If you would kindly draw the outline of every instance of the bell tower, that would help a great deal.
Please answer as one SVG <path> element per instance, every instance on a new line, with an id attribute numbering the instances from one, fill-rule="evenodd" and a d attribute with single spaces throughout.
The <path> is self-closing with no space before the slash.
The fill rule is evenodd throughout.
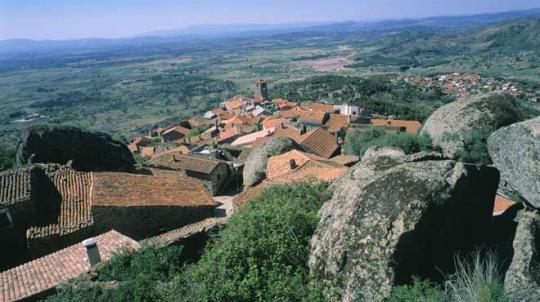
<path id="1" fill-rule="evenodd" d="M 262 79 L 258 79 L 256 82 L 257 88 L 261 89 L 260 90 L 260 93 L 263 99 L 264 100 L 268 100 L 268 90 L 266 81 Z"/>

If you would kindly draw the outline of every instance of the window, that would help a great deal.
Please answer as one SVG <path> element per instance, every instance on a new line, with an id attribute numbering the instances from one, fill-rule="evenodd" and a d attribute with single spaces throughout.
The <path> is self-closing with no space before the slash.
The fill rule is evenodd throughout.
<path id="1" fill-rule="evenodd" d="M 13 226 L 12 218 L 10 212 L 9 214 L 9 210 L 4 208 L 5 209 L 0 209 L 0 228 L 7 228 Z"/>

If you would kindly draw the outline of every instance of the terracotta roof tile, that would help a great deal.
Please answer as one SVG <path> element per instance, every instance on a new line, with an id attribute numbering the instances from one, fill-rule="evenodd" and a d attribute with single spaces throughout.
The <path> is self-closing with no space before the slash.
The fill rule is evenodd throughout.
<path id="1" fill-rule="evenodd" d="M 30 227 L 27 231 L 27 238 L 36 238 L 54 235 L 64 235 L 87 227 L 93 224 L 91 213 L 90 193 L 92 185 L 91 173 L 78 172 L 66 167 L 63 167 L 52 173 L 48 173 L 49 178 L 60 195 L 59 203 L 60 207 L 59 212 L 55 207 L 47 206 L 40 207 L 39 218 L 36 225 Z"/>
<path id="2" fill-rule="evenodd" d="M 274 179 L 295 169 L 301 166 L 311 160 L 324 160 L 323 158 L 307 153 L 296 150 L 291 150 L 291 151 L 278 155 L 270 157 L 267 162 L 267 178 L 270 180 Z M 291 167 L 291 162 L 293 159 L 295 163 L 295 167 Z"/>
<path id="3" fill-rule="evenodd" d="M 164 135 L 168 134 L 172 132 L 177 132 L 182 134 L 185 135 L 191 130 L 181 126 L 174 126 L 170 128 L 164 131 L 163 131 L 162 135 Z"/>
<path id="4" fill-rule="evenodd" d="M 287 119 L 291 119 L 295 118 L 302 122 L 314 123 L 323 125 L 322 124 L 324 123 L 327 113 L 326 112 L 318 111 L 309 111 L 303 110 L 296 108 L 290 110 L 282 112 L 282 116 Z"/>
<path id="5" fill-rule="evenodd" d="M 28 168 L 20 168 L 22 169 L 17 169 L 5 171 L 0 173 L 0 206 L 7 206 L 11 205 L 31 199 L 31 187 L 32 169 Z"/>
<path id="6" fill-rule="evenodd" d="M 331 114 L 330 113 L 329 118 L 325 124 L 325 125 L 330 133 L 334 133 L 346 128 L 349 126 L 349 120 L 348 116 L 339 114 Z"/>
<path id="7" fill-rule="evenodd" d="M 357 156 L 355 155 L 341 155 L 330 158 L 330 161 L 346 166 L 350 166 L 353 165 L 359 161 L 361 159 Z"/>
<path id="8" fill-rule="evenodd" d="M 271 128 L 269 129 L 263 130 L 249 134 L 240 137 L 231 143 L 232 146 L 242 146 L 251 147 L 252 144 L 259 138 L 266 137 L 272 134 L 275 130 L 275 128 Z"/>
<path id="9" fill-rule="evenodd" d="M 305 147 L 312 153 L 316 155 L 320 156 L 324 158 L 329 158 L 333 156 L 339 149 L 339 145 L 335 141 L 334 136 L 325 130 L 321 128 L 317 128 L 310 131 L 303 135 L 302 135 L 300 143 Z"/>
<path id="10" fill-rule="evenodd" d="M 151 238 L 149 238 L 143 241 L 143 244 L 158 245 L 169 245 L 199 233 L 205 232 L 219 225 L 225 224 L 227 218 L 219 218 L 213 217 L 191 224 L 182 227 L 159 235 Z"/>
<path id="11" fill-rule="evenodd" d="M 219 134 L 219 138 L 218 142 L 221 143 L 222 143 L 225 141 L 234 139 L 239 136 L 243 134 L 242 133 L 238 127 L 232 127 L 227 129 L 226 129 Z"/>
<path id="12" fill-rule="evenodd" d="M 152 157 L 155 153 L 155 147 L 147 146 L 145 147 L 140 147 L 140 151 L 139 151 L 142 156 Z"/>
<path id="13" fill-rule="evenodd" d="M 268 182 L 262 182 L 256 186 L 247 188 L 246 190 L 237 195 L 233 198 L 233 204 L 240 207 L 259 196 L 268 188 Z"/>
<path id="14" fill-rule="evenodd" d="M 516 204 L 515 202 L 509 199 L 497 194 L 495 198 L 494 203 L 493 215 L 495 216 L 503 214 L 508 209 Z"/>
<path id="15" fill-rule="evenodd" d="M 92 192 L 92 206 L 198 206 L 216 205 L 206 190 L 200 181 L 192 178 L 183 176 L 171 177 L 163 176 L 159 177 L 153 176 L 114 172 L 93 172 L 94 185 Z"/>
<path id="16" fill-rule="evenodd" d="M 253 99 L 245 97 L 241 95 L 236 95 L 231 99 L 225 102 L 224 105 L 227 111 L 235 111 L 241 109 L 241 107 L 250 103 L 254 101 Z"/>
<path id="17" fill-rule="evenodd" d="M 309 161 L 297 169 L 283 175 L 271 181 L 274 183 L 286 184 L 303 181 L 319 181 L 330 182 L 347 173 L 348 168 L 344 166 L 335 166 L 322 164 L 318 162 L 314 161 Z"/>
<path id="18" fill-rule="evenodd" d="M 209 174 L 221 164 L 227 164 L 222 161 L 205 158 L 194 156 L 184 155 L 179 152 L 172 152 L 167 154 L 156 156 L 149 160 L 146 164 L 151 167 L 171 169 L 174 170 L 180 170 L 191 171 L 205 174 Z"/>
<path id="19" fill-rule="evenodd" d="M 49 255 L 32 261 L 0 273 L 0 281 L 2 288 L 0 291 L 0 301 L 14 301 L 24 299 L 29 299 L 43 292 L 53 288 L 90 271 L 91 267 L 87 257 L 86 249 L 81 242 Z M 137 249 L 140 247 L 139 243 L 113 230 L 96 237 L 98 247 L 102 261 L 106 262 L 116 253 L 126 248 L 131 249 Z"/>
<path id="20" fill-rule="evenodd" d="M 271 116 L 262 121 L 262 122 L 264 129 L 275 128 L 281 128 L 286 122 L 284 118 L 277 116 L 279 117 L 273 116 Z"/>
<path id="21" fill-rule="evenodd" d="M 157 157 L 169 154 L 187 154 L 191 151 L 190 150 L 187 146 L 183 145 L 182 145 L 175 148 L 165 151 L 153 154 L 152 157 Z"/>
<path id="22" fill-rule="evenodd" d="M 297 107 L 298 103 L 296 102 L 291 101 L 283 99 L 274 99 L 273 102 L 281 110 L 289 110 L 293 108 Z"/>
<path id="23" fill-rule="evenodd" d="M 385 119 L 371 119 L 371 123 L 375 126 L 388 126 L 392 127 L 405 128 L 407 132 L 413 134 L 417 134 L 420 129 L 423 125 L 418 121 L 399 120 Z"/>
<path id="24" fill-rule="evenodd" d="M 317 102 L 313 102 L 315 103 L 304 103 L 300 106 L 302 109 L 311 111 L 316 112 L 332 113 L 335 111 L 334 106 L 333 104 L 329 104 Z"/>

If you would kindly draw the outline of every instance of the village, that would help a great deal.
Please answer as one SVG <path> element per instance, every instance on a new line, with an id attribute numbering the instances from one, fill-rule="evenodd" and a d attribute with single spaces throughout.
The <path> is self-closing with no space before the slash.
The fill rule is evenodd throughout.
<path id="1" fill-rule="evenodd" d="M 400 76 L 396 77 L 395 81 L 404 81 L 410 84 L 422 87 L 428 89 L 436 87 L 446 94 L 452 94 L 461 98 L 470 96 L 475 94 L 499 91 L 511 96 L 516 97 L 520 96 L 532 102 L 538 102 L 540 99 L 540 91 L 530 88 L 524 88 L 517 84 L 509 80 L 497 79 L 493 77 L 484 77 L 480 75 L 471 73 L 452 73 L 450 74 L 441 74 L 433 76 L 427 76 L 423 77 L 414 75 L 410 76 Z"/>
<path id="2" fill-rule="evenodd" d="M 254 97 L 236 96 L 223 102 L 203 115 L 180 121 L 164 128 L 155 128 L 145 135 L 135 136 L 127 148 L 139 161 L 128 171 L 78 171 L 72 168 L 71 161 L 64 164 L 34 164 L 0 173 L 1 237 L 10 244 L 3 249 L 3 257 L 11 264 L 1 274 L 3 301 L 26 299 L 45 296 L 66 281 L 89 272 L 99 263 L 108 260 L 117 252 L 126 248 L 136 250 L 143 244 L 171 244 L 221 225 L 247 202 L 272 184 L 287 184 L 303 181 L 331 182 L 346 174 L 351 166 L 361 160 L 358 156 L 344 154 L 343 147 L 347 131 L 361 131 L 376 127 L 391 133 L 417 134 L 423 125 L 418 121 L 400 120 L 378 117 L 369 110 L 348 104 L 331 104 L 320 102 L 299 103 L 292 100 L 268 98 L 267 82 L 260 79 L 255 82 L 259 94 Z M 246 179 L 246 160 L 254 150 L 275 138 L 287 138 L 298 146 L 259 161 L 263 173 L 252 179 Z M 514 203 L 499 194 L 495 199 L 494 215 L 500 215 Z"/>

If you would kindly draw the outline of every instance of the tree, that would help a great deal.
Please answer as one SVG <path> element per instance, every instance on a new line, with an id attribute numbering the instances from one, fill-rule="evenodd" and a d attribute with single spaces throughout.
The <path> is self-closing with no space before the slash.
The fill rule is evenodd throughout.
<path id="1" fill-rule="evenodd" d="M 245 207 L 232 217 L 218 239 L 207 248 L 200 261 L 186 270 L 184 274 L 177 277 L 168 293 L 168 299 L 175 301 L 318 301 L 322 300 L 320 287 L 309 278 L 307 263 L 310 249 L 309 244 L 318 222 L 317 210 L 328 197 L 325 193 L 325 185 L 296 184 L 298 185 L 274 187 L 269 189 L 258 198 L 247 203 Z"/>

